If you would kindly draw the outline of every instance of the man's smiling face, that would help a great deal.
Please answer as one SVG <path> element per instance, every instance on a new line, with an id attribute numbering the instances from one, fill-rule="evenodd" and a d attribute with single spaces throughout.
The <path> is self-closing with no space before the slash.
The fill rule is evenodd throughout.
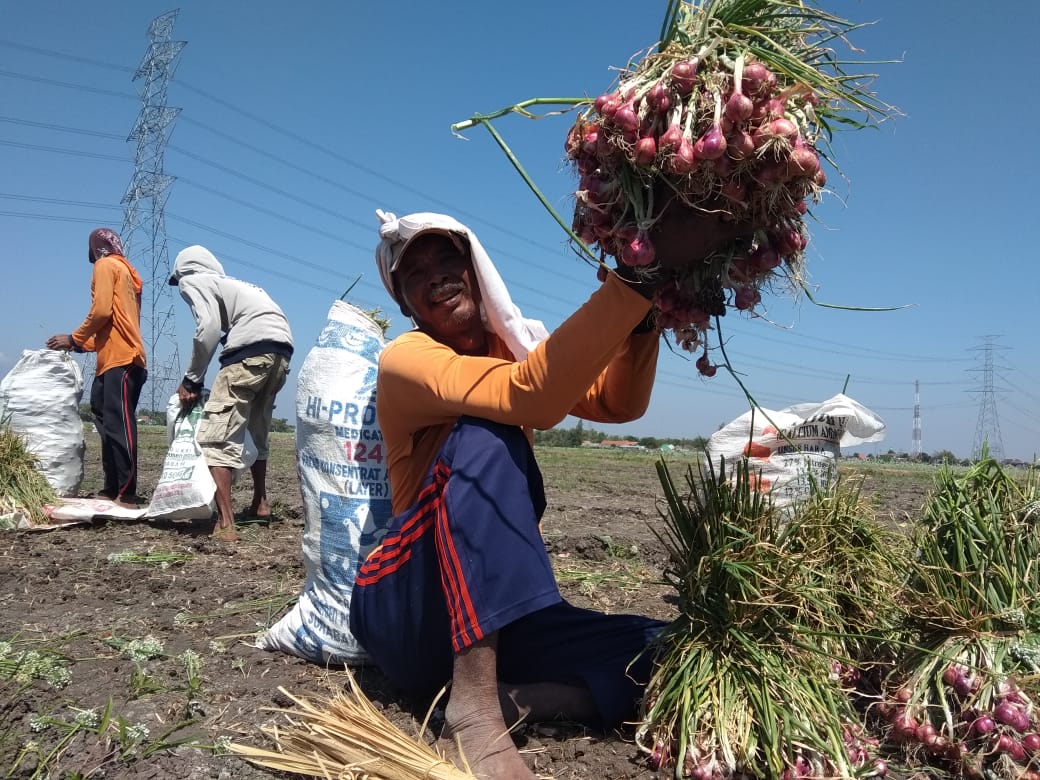
<path id="1" fill-rule="evenodd" d="M 487 347 L 486 332 L 480 316 L 480 292 L 471 260 L 467 251 L 460 251 L 448 236 L 435 233 L 419 236 L 408 248 L 394 274 L 395 287 L 399 292 L 403 310 L 414 319 L 420 329 L 437 340 L 450 346 L 461 354 L 485 354 Z"/>

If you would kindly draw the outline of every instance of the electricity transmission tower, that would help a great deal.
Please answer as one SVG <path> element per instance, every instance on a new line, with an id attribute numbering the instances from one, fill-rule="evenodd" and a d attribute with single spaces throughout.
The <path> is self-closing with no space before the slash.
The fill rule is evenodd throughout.
<path id="1" fill-rule="evenodd" d="M 914 457 L 922 455 L 922 435 L 920 405 L 919 380 L 915 380 L 915 392 L 913 412 L 912 437 L 911 444 L 911 456 Z"/>
<path id="2" fill-rule="evenodd" d="M 140 89 L 141 108 L 127 142 L 135 144 L 135 169 L 122 201 L 124 208 L 122 239 L 129 257 L 144 279 L 141 320 L 148 361 L 149 410 L 164 409 L 180 373 L 172 292 L 167 282 L 171 272 L 168 253 L 164 211 L 169 189 L 175 178 L 164 171 L 164 151 L 180 109 L 167 106 L 167 86 L 174 69 L 174 61 L 187 42 L 171 40 L 173 26 L 179 11 L 175 10 L 154 18 L 148 28 L 149 46 L 132 80 L 142 82 Z"/>
<path id="3" fill-rule="evenodd" d="M 982 383 L 981 388 L 972 392 L 980 397 L 979 411 L 972 449 L 972 460 L 979 460 L 984 447 L 988 450 L 989 455 L 999 461 L 1003 459 L 1003 448 L 996 404 L 996 391 L 994 385 L 994 351 L 1001 348 L 995 344 L 997 336 L 983 336 L 983 345 L 972 349 L 982 354 L 982 367 L 970 370 L 982 374 Z"/>

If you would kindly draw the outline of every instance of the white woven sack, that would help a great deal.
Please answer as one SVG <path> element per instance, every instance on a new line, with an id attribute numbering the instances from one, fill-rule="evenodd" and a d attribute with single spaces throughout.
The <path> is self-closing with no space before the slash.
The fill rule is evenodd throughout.
<path id="1" fill-rule="evenodd" d="M 777 411 L 759 408 L 742 415 L 712 435 L 706 451 L 717 467 L 722 457 L 727 463 L 727 473 L 739 458 L 748 457 L 752 475 L 758 477 L 757 486 L 761 492 L 768 493 L 774 505 L 787 506 L 810 496 L 813 481 L 824 490 L 829 486 L 836 472 L 842 447 L 883 440 L 886 425 L 880 417 L 848 396 L 839 394 L 825 401 L 796 404 Z"/>
<path id="2" fill-rule="evenodd" d="M 188 520 L 209 519 L 215 511 L 215 483 L 197 440 L 198 427 L 210 392 L 203 390 L 198 402 L 186 413 L 177 393 L 171 395 L 166 408 L 168 449 L 163 464 L 163 469 L 151 499 L 146 516 L 150 518 Z M 255 462 L 257 451 L 252 438 L 247 431 L 244 438 L 243 455 L 244 468 L 236 470 L 233 475 L 235 480 Z"/>
<path id="3" fill-rule="evenodd" d="M 258 647 L 289 653 L 317 663 L 363 664 L 368 658 L 349 630 L 349 606 L 358 564 L 382 539 L 392 514 L 383 440 L 375 415 L 375 386 L 378 358 L 385 343 L 381 329 L 364 311 L 338 300 L 331 307 L 326 324 L 298 373 L 296 428 L 297 459 L 305 520 L 302 549 L 306 578 L 300 598 L 293 608 L 258 640 Z"/>
<path id="4" fill-rule="evenodd" d="M 215 510 L 215 484 L 201 450 L 196 441 L 197 428 L 202 417 L 204 400 L 200 399 L 186 414 L 183 409 L 178 396 L 175 392 L 169 399 L 166 410 L 168 446 L 161 474 L 152 495 L 146 516 L 152 518 L 192 520 L 210 518 Z"/>
<path id="5" fill-rule="evenodd" d="M 80 368 L 67 352 L 43 349 L 24 351 L 16 364 L 0 382 L 0 423 L 8 425 L 25 439 L 27 449 L 37 457 L 37 468 L 60 496 L 76 496 L 83 478 L 85 446 L 84 425 L 78 411 L 84 386 Z"/>

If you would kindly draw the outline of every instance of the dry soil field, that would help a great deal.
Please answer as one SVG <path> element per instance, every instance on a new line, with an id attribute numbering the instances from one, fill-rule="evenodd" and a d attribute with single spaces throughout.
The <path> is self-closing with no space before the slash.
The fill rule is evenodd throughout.
<path id="1" fill-rule="evenodd" d="M 309 699 L 344 689 L 346 673 L 252 647 L 255 635 L 276 620 L 295 598 L 304 578 L 299 554 L 303 522 L 291 434 L 275 435 L 269 473 L 274 519 L 269 523 L 240 526 L 241 543 L 233 546 L 209 541 L 210 523 L 102 522 L 42 532 L 4 532 L 0 539 L 0 778 L 202 778 L 252 780 L 286 776 L 248 764 L 223 749 L 229 741 L 262 745 L 261 725 L 284 720 L 269 708 L 289 705 L 278 688 Z M 579 605 L 611 611 L 639 612 L 667 619 L 674 615 L 672 592 L 660 582 L 665 555 L 651 529 L 659 521 L 655 502 L 660 494 L 653 454 L 540 448 L 539 453 L 550 504 L 542 526 L 565 596 Z M 526 727 L 515 738 L 537 774 L 564 780 L 654 778 L 627 733 L 593 734 L 573 724 L 544 724 Z M 876 498 L 879 514 L 894 523 L 914 515 L 928 493 L 932 471 L 859 466 L 866 474 L 865 491 Z M 355 671 L 362 690 L 402 728 L 414 734 L 430 703 L 403 698 L 372 668 Z M 156 481 L 165 449 L 165 429 L 142 428 L 142 493 Z M 97 437 L 89 434 L 84 493 L 97 489 L 100 472 Z M 675 477 L 685 469 L 690 456 L 668 455 Z M 248 501 L 248 482 L 236 488 L 237 509 Z M 21 674 L 7 680 L 18 658 Z"/>

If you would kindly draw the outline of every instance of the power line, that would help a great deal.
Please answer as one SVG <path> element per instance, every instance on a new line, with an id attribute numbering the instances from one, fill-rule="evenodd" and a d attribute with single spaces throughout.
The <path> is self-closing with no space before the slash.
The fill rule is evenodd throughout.
<path id="1" fill-rule="evenodd" d="M 113 140 L 124 141 L 126 140 L 124 136 L 104 131 L 96 131 L 87 129 L 34 121 L 18 118 L 6 116 L 0 116 L 0 121 L 13 124 L 32 127 L 40 129 L 56 130 L 63 132 L 105 138 Z"/>
<path id="2" fill-rule="evenodd" d="M 510 237 L 545 250 L 556 251 L 526 235 L 488 221 L 485 217 L 460 209 L 456 205 L 421 191 L 404 182 L 389 177 L 330 148 L 320 144 L 251 112 L 236 106 L 208 92 L 178 79 L 175 84 L 244 117 L 316 151 L 320 152 L 364 173 L 394 186 L 428 202 L 445 208 L 449 211 L 478 224 L 485 224 Z M 65 82 L 11 71 L 0 70 L 0 75 L 27 80 L 50 85 L 125 98 L 132 97 L 131 95 L 69 82 Z M 37 51 L 64 58 L 60 53 L 39 49 Z"/>
<path id="3" fill-rule="evenodd" d="M 139 100 L 139 96 L 132 93 L 119 92 L 86 85 L 63 81 L 7 70 L 0 70 L 0 76 L 41 83 L 51 86 L 63 87 L 122 99 Z"/>
<path id="4" fill-rule="evenodd" d="M 70 54 L 40 47 L 33 46 L 20 42 L 0 39 L 0 46 L 17 49 L 54 58 L 63 59 L 68 61 L 110 69 L 131 74 L 135 71 L 133 67 Z"/>
<path id="5" fill-rule="evenodd" d="M 299 203 L 309 208 L 347 222 L 370 232 L 370 224 L 349 217 L 338 211 L 329 209 L 322 204 L 308 200 L 230 167 L 196 154 L 173 144 L 168 144 L 167 148 L 198 162 Z M 319 229 L 290 219 L 281 213 L 267 210 L 243 200 L 190 180 L 178 174 L 178 180 L 245 206 L 297 225 L 312 232 L 327 236 L 331 235 Z M 60 125 L 0 116 L 0 121 L 69 133 L 122 140 L 118 135 Z M 506 257 L 519 260 L 532 268 L 536 268 L 573 283 L 579 281 L 574 277 L 564 274 L 558 269 L 513 254 L 488 244 L 498 257 Z M 275 155 L 265 154 L 254 147 L 241 144 L 289 167 L 361 197 L 369 197 L 351 188 L 340 185 L 332 180 L 302 166 L 295 165 Z M 43 151 L 83 156 L 97 156 L 92 153 L 60 148 L 23 144 L 21 148 L 30 148 Z M 565 298 L 548 295 L 563 303 L 571 303 Z M 544 289 L 527 288 L 541 295 L 545 295 Z M 15 142 L 0 142 L 9 145 L 20 145 Z M 365 252 L 372 251 L 366 245 Z M 178 121 L 189 121 L 178 117 Z"/>
<path id="6" fill-rule="evenodd" d="M 30 150 L 70 155 L 121 162 L 130 162 L 132 159 L 124 155 L 120 156 L 98 153 L 94 153 L 57 147 L 50 147 L 41 145 L 10 141 L 0 140 L 1 145 Z"/>

